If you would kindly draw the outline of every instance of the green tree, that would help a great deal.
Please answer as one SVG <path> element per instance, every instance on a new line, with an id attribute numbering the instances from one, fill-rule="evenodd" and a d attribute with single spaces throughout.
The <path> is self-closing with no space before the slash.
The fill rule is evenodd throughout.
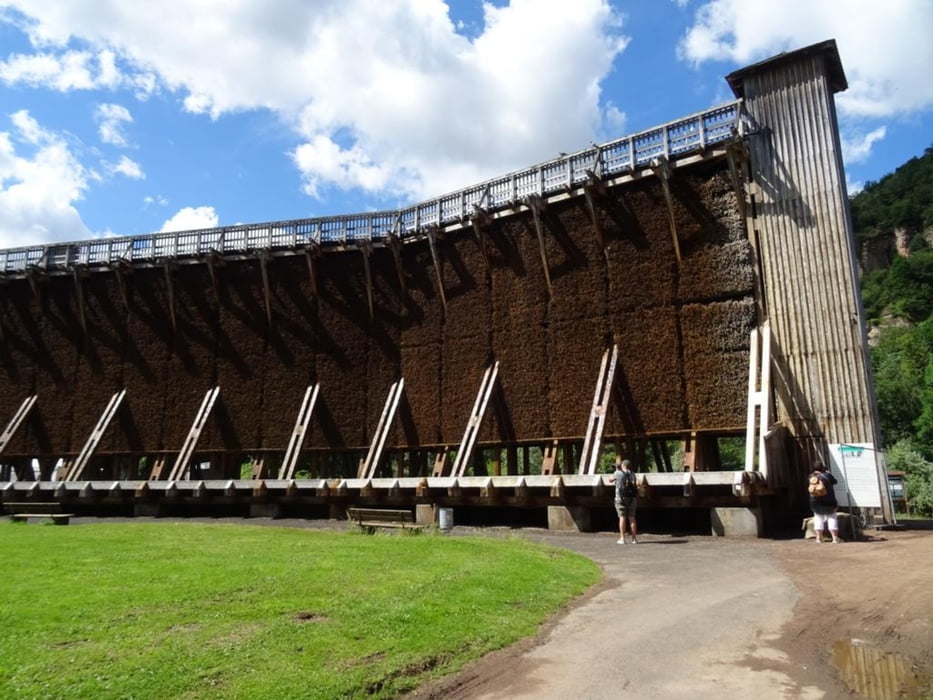
<path id="1" fill-rule="evenodd" d="M 886 462 L 889 470 L 905 472 L 905 482 L 909 507 L 914 514 L 927 517 L 933 516 L 933 463 L 922 456 L 909 439 L 897 442 L 886 452 Z"/>
<path id="2" fill-rule="evenodd" d="M 872 365 L 882 433 L 886 443 L 891 444 L 907 438 L 915 438 L 921 422 L 925 420 L 931 424 L 931 438 L 933 438 L 933 410 L 927 406 L 933 392 L 928 382 L 933 381 L 933 369 L 928 372 L 933 356 L 933 317 L 916 326 L 890 327 L 885 329 L 877 346 L 872 349 Z M 929 449 L 933 449 L 933 439 L 928 442 L 920 438 L 920 443 Z"/>
<path id="3" fill-rule="evenodd" d="M 900 318 L 901 325 L 882 325 L 879 342 L 872 350 L 872 364 L 881 431 L 886 445 L 893 445 L 887 453 L 889 467 L 905 471 L 911 507 L 921 514 L 933 515 L 933 337 L 933 253 L 927 241 L 933 222 L 933 148 L 927 148 L 922 157 L 912 159 L 879 181 L 869 184 L 850 201 L 856 237 L 861 242 L 899 230 L 906 231 L 910 239 L 907 257 L 897 257 L 887 268 L 868 271 L 862 278 L 862 297 L 868 320 L 875 323 L 887 317 Z"/>
<path id="4" fill-rule="evenodd" d="M 864 240 L 902 228 L 914 233 L 933 225 L 933 146 L 926 149 L 923 156 L 913 158 L 877 182 L 869 182 L 861 192 L 852 199 L 851 204 L 857 238 Z"/>

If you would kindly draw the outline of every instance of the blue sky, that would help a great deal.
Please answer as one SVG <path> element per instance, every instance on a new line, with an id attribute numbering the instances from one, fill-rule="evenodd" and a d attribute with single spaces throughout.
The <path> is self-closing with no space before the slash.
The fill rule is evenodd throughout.
<path id="1" fill-rule="evenodd" d="M 448 0 L 201 0 L 162 0 L 156 3 L 85 0 L 0 0 L 0 248 L 93 238 L 399 208 L 570 152 L 658 125 L 732 99 L 724 75 L 776 53 L 835 38 L 850 87 L 837 97 L 849 191 L 878 179 L 933 144 L 933 39 L 933 4 L 927 0 L 783 0 L 774 3 L 743 0 Z"/>

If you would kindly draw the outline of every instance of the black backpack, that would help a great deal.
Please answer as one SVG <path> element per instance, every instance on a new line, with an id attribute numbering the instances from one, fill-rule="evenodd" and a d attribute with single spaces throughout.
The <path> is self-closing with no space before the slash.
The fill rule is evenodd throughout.
<path id="1" fill-rule="evenodd" d="M 622 480 L 622 493 L 623 497 L 634 497 L 638 495 L 636 480 L 635 474 L 630 472 L 623 475 Z"/>

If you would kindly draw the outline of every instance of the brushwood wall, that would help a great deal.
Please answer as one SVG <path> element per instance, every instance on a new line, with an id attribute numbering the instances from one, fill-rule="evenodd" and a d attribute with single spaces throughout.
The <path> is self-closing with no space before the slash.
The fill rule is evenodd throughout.
<path id="1" fill-rule="evenodd" d="M 162 268 L 137 269 L 126 277 L 126 304 L 114 273 L 95 272 L 79 277 L 80 295 L 73 276 L 47 277 L 35 287 L 20 279 L 0 287 L 0 420 L 7 420 L 27 395 L 38 394 L 37 406 L 5 451 L 5 456 L 67 457 L 80 451 L 114 391 L 128 390 L 122 408 L 99 443 L 98 453 L 141 455 L 180 449 L 206 390 L 220 385 L 220 396 L 198 444 L 199 451 L 284 451 L 306 386 L 320 381 L 320 396 L 304 446 L 309 449 L 357 449 L 369 444 L 391 383 L 404 376 L 406 389 L 387 447 L 455 445 L 461 440 L 485 367 L 499 360 L 499 384 L 480 436 L 480 443 L 501 444 L 581 438 L 585 433 L 602 352 L 615 341 L 621 350 L 617 374 L 620 402 L 608 417 L 607 436 L 638 436 L 745 429 L 749 333 L 756 323 L 753 256 L 724 161 L 677 169 L 670 183 L 681 262 L 677 261 L 666 202 L 659 182 L 652 175 L 608 190 L 596 205 L 603 232 L 599 236 L 583 196 L 549 204 L 542 221 L 552 292 L 549 296 L 533 216 L 527 211 L 495 220 L 488 231 L 488 267 L 471 229 L 446 234 L 438 243 L 446 305 L 441 303 L 433 260 L 426 240 L 402 246 L 403 287 L 390 249 L 376 247 L 371 255 L 373 314 L 370 318 L 363 254 L 356 250 L 323 253 L 317 260 L 314 286 L 304 256 L 277 257 L 268 262 L 270 323 L 259 260 L 228 261 L 212 273 L 206 264 L 180 264 L 170 271 L 171 284 Z"/>

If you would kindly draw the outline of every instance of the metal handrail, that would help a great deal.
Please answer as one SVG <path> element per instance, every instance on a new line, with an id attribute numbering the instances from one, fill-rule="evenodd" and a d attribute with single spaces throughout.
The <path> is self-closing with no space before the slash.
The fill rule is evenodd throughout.
<path id="1" fill-rule="evenodd" d="M 331 247 L 384 239 L 393 234 L 405 240 L 431 229 L 467 222 L 478 208 L 491 212 L 520 205 L 531 195 L 546 197 L 555 193 L 569 191 L 586 183 L 592 173 L 605 180 L 647 167 L 661 157 L 672 160 L 742 135 L 742 101 L 737 100 L 648 130 L 549 161 L 400 210 L 229 226 L 207 229 L 94 239 L 84 241 L 48 244 L 0 250 L 0 276 L 19 277 L 33 270 L 60 272 L 82 267 L 106 269 L 120 264 L 135 265 L 153 264 L 166 260 L 199 259 L 216 253 L 222 256 L 250 255 L 262 250 L 300 251 L 314 246 Z"/>

